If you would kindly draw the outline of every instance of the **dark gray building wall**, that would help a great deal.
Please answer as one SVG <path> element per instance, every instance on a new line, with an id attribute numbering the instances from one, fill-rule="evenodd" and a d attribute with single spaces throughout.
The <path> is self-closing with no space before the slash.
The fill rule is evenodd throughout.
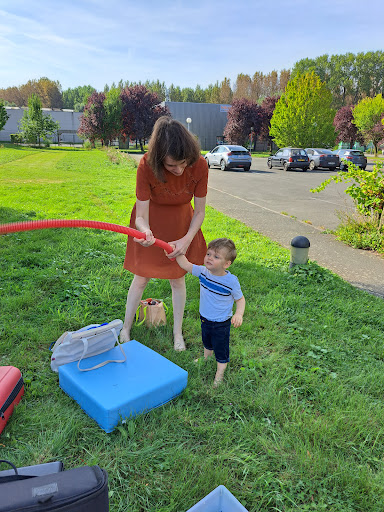
<path id="1" fill-rule="evenodd" d="M 59 122 L 60 143 L 82 143 L 82 141 L 77 135 L 77 131 L 80 123 L 79 118 L 81 113 L 70 110 L 64 110 L 43 108 L 43 113 L 51 115 L 54 120 Z M 19 127 L 18 123 L 23 116 L 25 108 L 21 107 L 5 107 L 9 118 L 3 129 L 0 132 L 0 141 L 10 141 L 10 135 L 19 132 Z M 53 142 L 57 143 L 57 133 L 52 138 Z"/>
<path id="2" fill-rule="evenodd" d="M 191 118 L 190 131 L 198 137 L 202 150 L 209 150 L 213 148 L 217 145 L 219 137 L 223 137 L 224 128 L 227 122 L 227 112 L 231 105 L 225 105 L 206 103 L 178 102 L 164 102 L 163 105 L 166 105 L 169 109 L 173 118 L 180 122 L 188 129 L 187 118 Z"/>

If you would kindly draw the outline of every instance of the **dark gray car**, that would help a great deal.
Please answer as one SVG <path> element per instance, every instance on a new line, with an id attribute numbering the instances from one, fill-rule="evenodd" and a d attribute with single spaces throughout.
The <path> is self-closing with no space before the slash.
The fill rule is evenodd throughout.
<path id="1" fill-rule="evenodd" d="M 270 169 L 273 167 L 282 167 L 286 172 L 287 170 L 297 168 L 307 172 L 309 165 L 309 159 L 307 154 L 305 150 L 301 148 L 293 148 L 289 147 L 287 148 L 283 148 L 277 151 L 275 154 L 268 157 L 267 165 Z"/>
<path id="2" fill-rule="evenodd" d="M 331 170 L 337 169 L 335 168 L 339 166 L 340 161 L 339 156 L 330 150 L 321 148 L 306 148 L 307 153 L 310 161 L 309 168 L 311 170 L 318 168 L 327 168 Z"/>
<path id="3" fill-rule="evenodd" d="M 334 152 L 339 156 L 340 162 L 340 171 L 344 171 L 348 170 L 348 162 L 351 162 L 365 171 L 367 164 L 367 159 L 362 151 L 353 149 L 340 149 Z"/>

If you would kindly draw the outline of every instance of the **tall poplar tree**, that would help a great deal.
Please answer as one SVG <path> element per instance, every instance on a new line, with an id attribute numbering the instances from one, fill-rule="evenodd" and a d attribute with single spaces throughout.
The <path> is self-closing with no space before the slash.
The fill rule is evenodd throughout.
<path id="1" fill-rule="evenodd" d="M 331 107 L 332 101 L 332 95 L 326 86 L 314 72 L 301 75 L 297 74 L 295 78 L 288 83 L 285 91 L 276 104 L 271 121 L 270 134 L 277 146 L 312 147 L 330 147 L 334 145 L 336 133 L 333 124 L 335 112 Z"/>

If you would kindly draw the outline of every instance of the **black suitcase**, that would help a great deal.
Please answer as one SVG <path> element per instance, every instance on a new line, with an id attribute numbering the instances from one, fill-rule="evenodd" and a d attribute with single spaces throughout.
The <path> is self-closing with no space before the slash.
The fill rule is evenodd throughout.
<path id="1" fill-rule="evenodd" d="M 37 465 L 22 467 L 18 467 L 16 472 L 12 464 L 12 469 L 9 469 L 0 471 L 0 480 L 1 482 L 1 477 L 6 476 L 22 475 L 23 476 L 40 476 L 60 472 L 64 470 L 63 462 L 59 461 L 53 461 L 55 462 L 44 463 Z M 0 461 L 0 462 L 4 462 L 10 465 L 11 463 L 7 461 Z"/>
<path id="2" fill-rule="evenodd" d="M 41 476 L 17 475 L 17 468 L 14 475 L 0 477 L 0 512 L 105 512 L 109 511 L 107 472 L 98 466 L 85 466 L 65 471 Z"/>

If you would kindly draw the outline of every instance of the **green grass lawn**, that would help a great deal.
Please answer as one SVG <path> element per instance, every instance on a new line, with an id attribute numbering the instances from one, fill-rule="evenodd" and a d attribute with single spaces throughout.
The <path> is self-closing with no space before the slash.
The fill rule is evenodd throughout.
<path id="1" fill-rule="evenodd" d="M 116 233 L 84 229 L 63 229 L 32 231 L 0 236 L 0 364 L 20 367 L 26 383 L 25 395 L 0 437 L 0 457 L 21 466 L 62 459 L 66 468 L 98 464 L 108 471 L 112 512 L 184 512 L 219 485 L 224 484 L 250 512 L 283 511 L 382 512 L 384 496 L 384 411 L 383 400 L 384 378 L 384 301 L 357 289 L 313 263 L 288 272 L 289 252 L 246 226 L 208 207 L 203 228 L 207 240 L 224 235 L 233 238 L 240 254 L 230 270 L 239 277 L 247 303 L 243 326 L 231 334 L 231 360 L 222 387 L 213 390 L 215 362 L 193 361 L 202 355 L 198 314 L 199 286 L 196 279 L 187 275 L 187 303 L 184 328 L 188 351 L 177 354 L 172 348 L 172 319 L 167 326 L 149 330 L 145 326 L 135 327 L 132 336 L 188 371 L 188 386 L 181 396 L 161 407 L 118 426 L 112 434 L 106 434 L 58 387 L 58 376 L 51 371 L 49 345 L 65 331 L 124 317 L 126 294 L 133 275 L 122 269 L 127 237 Z M 118 164 L 111 162 L 103 150 L 32 149 L 5 147 L 0 149 L 0 223 L 47 218 L 77 218 L 128 224 L 134 200 L 135 162 L 123 157 Z M 172 313 L 169 282 L 152 279 L 145 295 L 163 298 Z"/>

